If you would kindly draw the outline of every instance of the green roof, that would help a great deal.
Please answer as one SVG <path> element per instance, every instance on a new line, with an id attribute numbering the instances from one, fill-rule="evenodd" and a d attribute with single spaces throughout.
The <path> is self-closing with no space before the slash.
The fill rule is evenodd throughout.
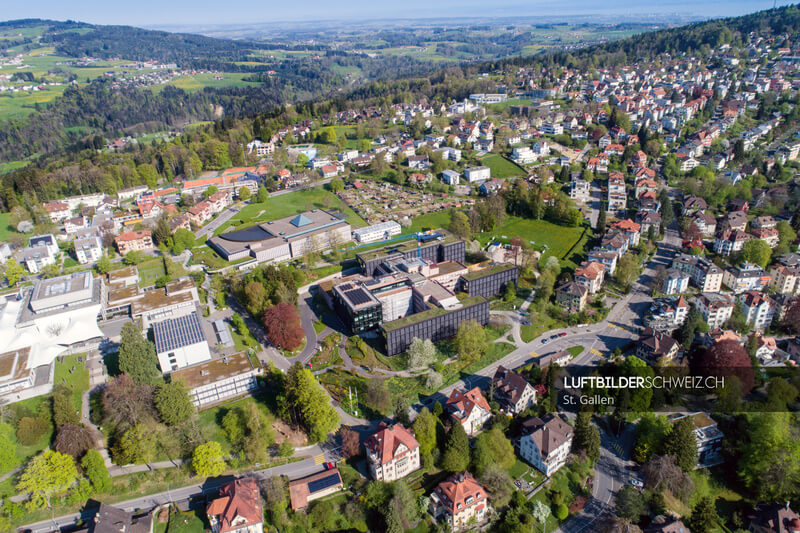
<path id="1" fill-rule="evenodd" d="M 392 243 L 382 248 L 358 253 L 355 255 L 369 259 L 381 257 L 396 252 L 405 252 L 417 249 L 417 239 L 415 235 L 408 235 L 406 241 Z M 438 229 L 432 231 L 441 233 L 443 236 L 442 241 L 436 240 L 421 244 L 421 248 L 434 244 L 447 244 L 458 241 L 459 239 L 444 229 Z"/>
<path id="2" fill-rule="evenodd" d="M 489 267 L 478 270 L 471 271 L 461 277 L 468 281 L 478 279 L 490 275 L 516 268 L 514 265 L 506 263 L 502 263 L 500 264 L 496 264 Z"/>
<path id="3" fill-rule="evenodd" d="M 382 328 L 386 331 L 390 331 L 413 324 L 435 317 L 443 315 L 487 301 L 482 296 L 475 296 L 461 300 L 462 307 L 450 310 L 429 304 L 429 309 L 425 311 L 403 317 L 393 321 L 383 323 Z"/>

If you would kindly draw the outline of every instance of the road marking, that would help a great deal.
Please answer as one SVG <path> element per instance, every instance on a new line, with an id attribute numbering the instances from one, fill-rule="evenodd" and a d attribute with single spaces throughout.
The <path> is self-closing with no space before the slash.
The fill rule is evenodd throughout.
<path id="1" fill-rule="evenodd" d="M 531 351 L 529 355 L 533 357 L 539 357 L 539 354 L 537 352 L 533 351 Z"/>
<path id="2" fill-rule="evenodd" d="M 602 355 L 600 351 L 594 348 L 591 348 L 590 351 L 593 354 L 598 356 Z"/>
<path id="3" fill-rule="evenodd" d="M 320 454 L 316 456 L 315 455 L 314 460 L 315 464 L 319 465 L 324 463 L 325 461 L 326 463 L 324 454 Z"/>

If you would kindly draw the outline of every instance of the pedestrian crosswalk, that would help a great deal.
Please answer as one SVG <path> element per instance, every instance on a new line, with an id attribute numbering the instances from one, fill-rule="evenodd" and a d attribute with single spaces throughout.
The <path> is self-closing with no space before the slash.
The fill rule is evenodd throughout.
<path id="1" fill-rule="evenodd" d="M 600 356 L 602 355 L 600 351 L 594 348 L 593 347 L 590 351 L 591 353 L 595 355 Z"/>

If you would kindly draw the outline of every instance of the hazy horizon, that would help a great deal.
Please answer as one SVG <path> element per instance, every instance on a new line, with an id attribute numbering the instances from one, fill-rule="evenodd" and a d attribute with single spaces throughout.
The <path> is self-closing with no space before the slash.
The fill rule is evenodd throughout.
<path id="1" fill-rule="evenodd" d="M 84 0 L 74 4 L 51 0 L 40 0 L 27 4 L 18 2 L 3 9 L 3 20 L 30 18 L 79 21 L 96 24 L 131 25 L 154 28 L 217 27 L 225 25 L 257 25 L 293 22 L 301 24 L 317 21 L 350 21 L 355 23 L 399 19 L 488 18 L 527 17 L 559 18 L 567 20 L 571 17 L 584 19 L 596 17 L 605 21 L 617 18 L 627 20 L 653 18 L 675 15 L 688 19 L 735 16 L 771 8 L 773 0 L 690 1 L 686 0 L 619 0 L 599 9 L 596 0 L 576 0 L 556 6 L 543 0 L 522 1 L 518 0 L 505 1 L 502 5 L 473 0 L 442 0 L 434 3 L 417 0 L 408 0 L 401 4 L 382 5 L 364 0 L 352 0 L 333 4 L 320 0 L 308 0 L 300 5 L 268 0 L 260 4 L 241 0 L 227 0 L 221 12 L 219 3 L 208 0 L 179 0 L 175 1 L 143 0 L 129 4 L 102 2 L 98 0 Z M 778 6 L 795 3 L 785 0 L 776 2 Z"/>

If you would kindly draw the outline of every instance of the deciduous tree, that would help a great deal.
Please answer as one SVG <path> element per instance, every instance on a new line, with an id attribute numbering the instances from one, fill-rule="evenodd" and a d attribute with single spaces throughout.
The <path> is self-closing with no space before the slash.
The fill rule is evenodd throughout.
<path id="1" fill-rule="evenodd" d="M 469 439 L 462 425 L 458 422 L 454 422 L 445 440 L 444 450 L 441 461 L 441 467 L 445 470 L 452 472 L 460 472 L 466 470 L 469 465 L 470 458 L 469 447 Z"/>
<path id="2" fill-rule="evenodd" d="M 21 493 L 30 493 L 30 508 L 37 508 L 42 507 L 50 502 L 50 497 L 63 493 L 75 483 L 78 477 L 77 469 L 74 461 L 71 456 L 51 450 L 47 450 L 33 458 L 23 472 L 17 485 L 17 490 Z"/>
<path id="3" fill-rule="evenodd" d="M 437 351 L 435 346 L 430 339 L 422 339 L 414 337 L 407 351 L 408 365 L 409 368 L 417 368 L 429 365 L 434 361 Z"/>
<path id="4" fill-rule="evenodd" d="M 192 467 L 198 476 L 203 477 L 212 477 L 217 476 L 225 470 L 226 465 L 224 459 L 224 455 L 220 443 L 215 441 L 210 441 L 200 445 L 194 450 L 192 457 Z"/>
<path id="5" fill-rule="evenodd" d="M 119 367 L 121 371 L 129 375 L 136 383 L 153 385 L 162 379 L 158 367 L 158 361 L 153 344 L 143 336 L 141 330 L 132 322 L 126 322 L 121 331 L 121 341 L 119 353 Z"/>
<path id="6" fill-rule="evenodd" d="M 437 447 L 437 424 L 436 417 L 424 406 L 413 423 L 413 428 L 416 438 L 420 445 L 420 456 L 430 456 Z"/>
<path id="7" fill-rule="evenodd" d="M 68 454 L 77 460 L 85 454 L 90 449 L 94 447 L 94 440 L 89 429 L 82 425 L 65 424 L 58 429 L 54 443 L 55 450 L 61 453 Z"/>
<path id="8" fill-rule="evenodd" d="M 488 349 L 488 343 L 485 330 L 479 323 L 474 320 L 468 320 L 460 323 L 455 339 L 455 346 L 461 360 L 468 362 L 475 361 L 484 355 Z"/>
<path id="9" fill-rule="evenodd" d="M 769 245 L 763 240 L 755 238 L 751 238 L 746 241 L 742 247 L 741 254 L 742 260 L 759 266 L 764 269 L 769 262 L 772 251 Z"/>
<path id="10" fill-rule="evenodd" d="M 472 452 L 472 463 L 477 474 L 481 474 L 487 470 L 490 466 L 495 465 L 499 466 L 504 469 L 510 469 L 516 460 L 513 446 L 503 433 L 499 428 L 494 428 L 483 432 L 475 439 L 475 446 Z"/>
<path id="11" fill-rule="evenodd" d="M 81 465 L 84 473 L 91 483 L 94 490 L 98 493 L 105 493 L 109 491 L 111 487 L 111 481 L 109 473 L 102 456 L 97 450 L 91 449 L 86 452 L 81 462 Z"/>
<path id="12" fill-rule="evenodd" d="M 181 381 L 161 385 L 157 388 L 154 396 L 155 404 L 161 419 L 166 424 L 172 426 L 180 424 L 191 419 L 195 412 L 195 407 L 190 398 L 188 389 Z"/>
<path id="13" fill-rule="evenodd" d="M 136 424 L 149 421 L 155 418 L 155 412 L 153 402 L 153 386 L 138 384 L 128 375 L 123 374 L 118 376 L 108 383 L 103 391 L 102 401 L 104 418 L 119 429 L 124 430 Z"/>
<path id="14" fill-rule="evenodd" d="M 339 416 L 329 402 L 328 396 L 308 369 L 297 363 L 286 373 L 285 388 L 287 400 L 299 417 L 299 422 L 308 430 L 310 439 L 314 441 L 324 440 L 328 434 L 339 425 Z"/>
<path id="15" fill-rule="evenodd" d="M 296 349 L 301 345 L 304 335 L 299 314 L 296 307 L 292 304 L 287 302 L 282 302 L 266 309 L 263 316 L 263 322 L 270 340 L 274 344 L 278 347 L 290 351 Z"/>
<path id="16" fill-rule="evenodd" d="M 342 442 L 341 449 L 343 457 L 347 459 L 360 455 L 360 440 L 357 432 L 347 427 L 342 427 L 339 432 Z"/>

